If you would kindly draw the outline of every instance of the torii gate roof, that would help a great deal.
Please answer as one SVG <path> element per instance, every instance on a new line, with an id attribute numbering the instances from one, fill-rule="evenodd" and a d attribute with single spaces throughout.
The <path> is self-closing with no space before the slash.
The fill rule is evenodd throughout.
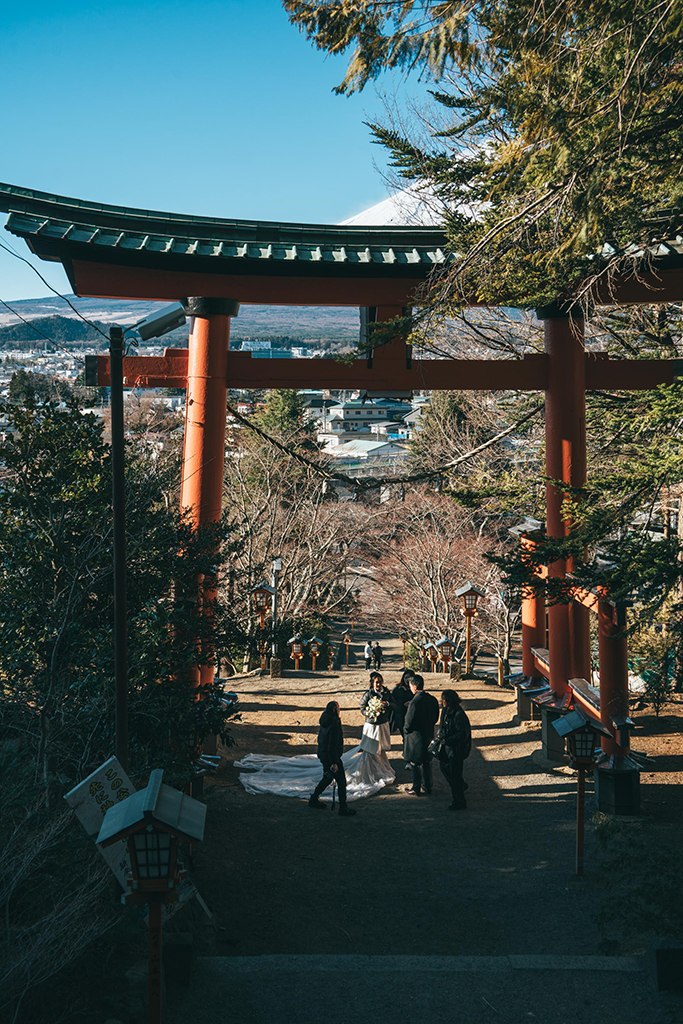
<path id="1" fill-rule="evenodd" d="M 436 267 L 446 261 L 446 237 L 442 227 L 354 226 L 237 220 L 184 215 L 94 203 L 0 183 L 0 210 L 10 213 L 6 228 L 26 241 L 33 253 L 45 260 L 62 261 L 75 294 L 135 298 L 178 298 L 188 295 L 227 297 L 246 303 L 359 305 L 407 305 L 417 285 Z"/>
<path id="2" fill-rule="evenodd" d="M 246 303 L 293 305 L 408 306 L 414 302 L 416 289 L 434 269 L 447 262 L 447 238 L 442 226 L 378 226 L 310 224 L 222 219 L 160 212 L 90 202 L 0 183 L 0 211 L 9 212 L 6 228 L 23 239 L 39 258 L 62 262 L 76 295 L 113 298 L 178 299 L 188 296 L 223 297 Z M 671 230 L 665 219 L 653 226 L 653 238 L 646 244 L 625 246 L 617 254 L 630 259 L 630 269 L 606 283 L 597 299 L 601 304 L 683 302 L 683 234 Z"/>

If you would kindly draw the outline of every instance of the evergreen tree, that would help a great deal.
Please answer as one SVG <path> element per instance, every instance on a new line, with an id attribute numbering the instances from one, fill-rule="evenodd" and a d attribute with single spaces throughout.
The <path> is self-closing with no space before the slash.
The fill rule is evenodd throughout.
<path id="1" fill-rule="evenodd" d="M 311 428 L 304 416 L 304 399 L 300 391 L 289 389 L 274 389 L 267 392 L 265 408 L 255 416 L 255 423 L 267 432 L 275 434 L 281 437 L 292 437 L 300 432 L 311 433 Z"/>
<path id="2" fill-rule="evenodd" d="M 335 53 L 353 51 L 340 92 L 358 91 L 388 68 L 418 69 L 436 85 L 432 92 L 436 106 L 428 143 L 390 125 L 371 124 L 376 139 L 389 149 L 394 167 L 405 179 L 425 179 L 448 207 L 447 225 L 454 253 L 444 289 L 436 288 L 437 296 L 451 303 L 460 294 L 503 305 L 540 306 L 577 291 L 587 296 L 612 270 L 631 264 L 625 248 L 676 227 L 683 208 L 683 187 L 678 158 L 683 140 L 683 67 L 679 58 L 683 0 L 636 0 L 626 6 L 621 0 L 573 0 L 548 6 L 532 0 L 409 0 L 283 0 L 291 19 L 319 48 Z"/>

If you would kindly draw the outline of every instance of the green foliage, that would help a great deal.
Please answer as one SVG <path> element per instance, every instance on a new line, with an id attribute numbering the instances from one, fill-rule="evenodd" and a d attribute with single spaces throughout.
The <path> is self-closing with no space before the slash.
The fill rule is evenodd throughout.
<path id="1" fill-rule="evenodd" d="M 300 392 L 290 389 L 274 389 L 266 392 L 266 402 L 263 411 L 255 415 L 254 420 L 258 426 L 267 432 L 282 436 L 288 437 L 301 431 L 311 432 L 304 418 L 304 399 Z"/>
<path id="2" fill-rule="evenodd" d="M 629 639 L 629 660 L 633 670 L 641 676 L 645 684 L 645 689 L 642 697 L 645 704 L 651 706 L 657 718 L 666 704 L 671 700 L 673 692 L 673 653 L 672 640 L 661 623 L 644 625 Z"/>
<path id="3" fill-rule="evenodd" d="M 683 139 L 683 67 L 679 59 L 683 0 L 662 5 L 654 0 L 600 0 L 596 4 L 575 0 L 548 7 L 531 0 L 409 0 L 399 5 L 389 0 L 284 0 L 291 19 L 320 48 L 335 54 L 354 49 L 340 91 L 354 92 L 389 68 L 417 70 L 439 84 L 432 94 L 436 106 L 427 146 L 390 126 L 371 124 L 376 140 L 389 149 L 394 167 L 406 178 L 427 181 L 449 207 L 448 228 L 455 256 L 445 294 L 452 303 L 454 276 L 462 294 L 495 304 L 539 307 L 578 291 L 586 295 L 615 267 L 629 264 L 618 250 L 666 231 L 683 208 L 683 188 L 678 157 Z"/>
<path id="4" fill-rule="evenodd" d="M 95 417 L 81 414 L 72 402 L 66 410 L 30 403 L 26 407 L 6 406 L 11 433 L 0 445 L 0 461 L 4 466 L 0 534 L 1 569 L 0 574 L 0 722 L 4 736 L 19 737 L 49 793 L 59 775 L 59 788 L 77 780 L 110 755 L 113 745 L 113 678 L 110 455 Z M 128 586 L 131 764 L 134 776 L 152 767 L 165 767 L 175 778 L 185 780 L 189 772 L 189 736 L 218 732 L 228 737 L 218 691 L 208 687 L 204 700 L 195 701 L 187 680 L 191 664 L 212 658 L 214 620 L 197 613 L 196 578 L 202 573 L 208 586 L 216 575 L 215 530 L 193 535 L 164 504 L 164 470 L 129 450 L 127 481 Z"/>
<path id="5" fill-rule="evenodd" d="M 34 400 L 38 400 L 44 402 L 65 400 L 71 397 L 72 392 L 69 383 L 63 380 L 43 374 L 30 372 L 23 369 L 19 369 L 13 373 L 9 388 L 9 400 L 13 403 L 24 405 Z"/>

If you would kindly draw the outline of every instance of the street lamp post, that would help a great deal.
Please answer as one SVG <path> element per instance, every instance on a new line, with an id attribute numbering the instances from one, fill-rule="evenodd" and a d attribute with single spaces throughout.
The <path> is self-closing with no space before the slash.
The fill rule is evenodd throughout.
<path id="1" fill-rule="evenodd" d="M 353 592 L 356 604 L 357 604 L 360 597 L 361 592 L 360 588 L 356 588 Z M 351 623 L 351 632 L 353 633 L 355 625 L 355 605 L 352 612 Z"/>
<path id="2" fill-rule="evenodd" d="M 349 665 L 349 649 L 351 641 L 351 635 L 348 630 L 343 634 L 342 639 L 346 647 L 346 667 L 350 666 Z"/>
<path id="3" fill-rule="evenodd" d="M 115 693 L 115 750 L 117 758 L 124 770 L 128 770 L 128 709 L 126 540 L 125 531 L 125 463 L 123 397 L 123 360 L 126 342 L 146 341 L 165 334 L 186 322 L 184 307 L 179 303 L 173 303 L 144 318 L 125 330 L 120 325 L 111 325 L 109 333 L 112 477 L 113 590 L 114 602 L 114 671 Z"/>
<path id="4" fill-rule="evenodd" d="M 283 562 L 281 556 L 275 556 L 272 561 L 271 574 L 271 585 L 273 590 L 272 599 L 272 636 L 271 655 L 273 659 L 276 659 L 278 654 L 277 635 L 276 630 L 277 626 L 278 604 L 278 579 L 283 567 Z"/>
<path id="5" fill-rule="evenodd" d="M 316 661 L 321 652 L 323 641 L 314 636 L 308 641 L 309 651 L 312 661 L 312 671 L 316 672 Z"/>
<path id="6" fill-rule="evenodd" d="M 289 640 L 291 657 L 295 665 L 295 670 L 298 670 L 301 658 L 303 658 L 305 653 L 304 649 L 306 642 L 298 632 Z"/>
<path id="7" fill-rule="evenodd" d="M 96 841 L 103 848 L 126 839 L 132 874 L 128 880 L 129 892 L 121 896 L 122 903 L 148 904 L 149 951 L 148 972 L 148 1024 L 162 1024 L 162 904 L 178 901 L 178 885 L 185 876 L 177 857 L 178 841 L 194 842 L 203 840 L 206 811 L 206 806 L 199 801 L 169 786 L 162 783 L 163 770 L 152 770 L 147 787 L 108 809 Z"/>
<path id="8" fill-rule="evenodd" d="M 448 673 L 449 669 L 449 666 L 455 646 L 455 644 L 444 636 L 433 644 L 438 653 L 439 658 L 443 666 L 444 673 Z"/>
<path id="9" fill-rule="evenodd" d="M 249 591 L 254 609 L 260 617 L 261 637 L 260 647 L 261 661 L 261 668 L 265 670 L 266 664 L 266 651 L 264 637 L 265 621 L 265 617 L 269 604 L 272 606 L 272 602 L 274 595 L 274 589 L 264 581 Z"/>
<path id="10" fill-rule="evenodd" d="M 471 633 L 472 619 L 477 613 L 476 609 L 479 597 L 485 596 L 484 592 L 475 587 L 469 580 L 464 586 L 455 591 L 455 596 L 463 598 L 463 607 L 462 611 L 466 618 L 466 666 L 465 671 L 467 677 L 471 672 Z"/>
<path id="11" fill-rule="evenodd" d="M 399 633 L 399 639 L 401 640 L 403 647 L 403 669 L 406 670 L 406 645 L 409 639 L 409 635 L 406 629 L 402 629 Z"/>
<path id="12" fill-rule="evenodd" d="M 585 774 L 594 764 L 602 735 L 612 736 L 608 729 L 598 720 L 589 719 L 578 709 L 551 723 L 559 735 L 566 738 L 571 766 L 577 770 L 576 848 L 576 865 L 575 872 L 577 876 L 582 876 L 584 867 L 585 806 Z"/>

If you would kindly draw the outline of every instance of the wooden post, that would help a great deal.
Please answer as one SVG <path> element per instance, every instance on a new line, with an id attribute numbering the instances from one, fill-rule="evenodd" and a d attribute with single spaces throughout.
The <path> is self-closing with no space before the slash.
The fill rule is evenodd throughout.
<path id="1" fill-rule="evenodd" d="M 345 641 L 346 649 L 346 667 L 350 666 L 349 665 L 349 648 L 350 642 L 347 638 Z"/>
<path id="2" fill-rule="evenodd" d="M 471 628 L 472 618 L 471 614 L 466 614 L 466 663 L 465 670 L 466 676 L 469 676 L 471 672 Z"/>
<path id="3" fill-rule="evenodd" d="M 583 876 L 584 860 L 585 807 L 585 767 L 579 764 L 578 768 L 577 791 L 576 845 L 576 876 Z"/>
<path id="4" fill-rule="evenodd" d="M 600 677 L 600 714 L 602 723 L 612 732 L 612 716 L 628 716 L 629 706 L 628 681 L 628 660 L 626 626 L 621 627 L 617 625 L 615 607 L 607 601 L 599 601 L 598 609 L 599 655 Z M 628 754 L 630 747 L 629 732 L 625 731 L 623 735 L 617 738 L 602 736 L 602 749 L 606 754 L 621 757 Z"/>
<path id="5" fill-rule="evenodd" d="M 316 672 L 316 660 L 317 656 L 315 652 L 311 654 L 312 662 L 312 671 Z"/>
<path id="6" fill-rule="evenodd" d="M 161 1024 L 162 1020 L 162 902 L 151 894 L 148 906 L 148 924 L 149 946 L 148 977 L 148 1024 Z"/>
<path id="7" fill-rule="evenodd" d="M 498 657 L 498 683 L 499 687 L 504 687 L 504 663 L 502 658 Z"/>

